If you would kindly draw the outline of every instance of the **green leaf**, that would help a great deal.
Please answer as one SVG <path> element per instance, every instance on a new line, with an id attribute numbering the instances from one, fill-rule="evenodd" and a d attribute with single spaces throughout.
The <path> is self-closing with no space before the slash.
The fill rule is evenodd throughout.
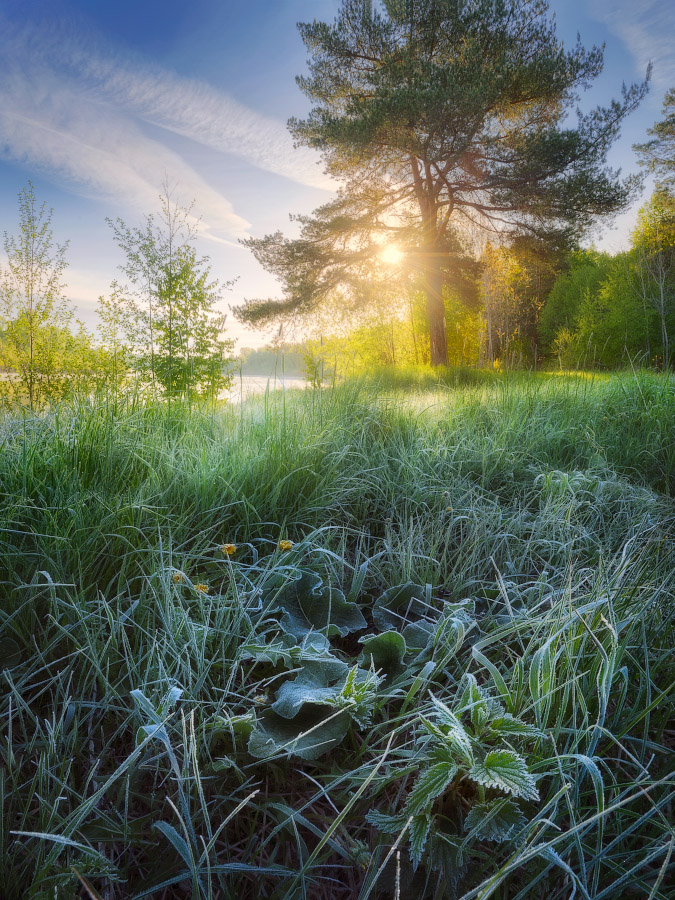
<path id="1" fill-rule="evenodd" d="M 492 732 L 503 735 L 517 735 L 534 738 L 543 736 L 543 732 L 533 726 L 523 722 L 509 714 L 505 713 L 500 716 L 490 720 L 489 727 Z"/>
<path id="2" fill-rule="evenodd" d="M 458 702 L 460 709 L 469 711 L 472 725 L 477 731 L 481 731 L 493 716 L 501 716 L 504 712 L 502 705 L 496 700 L 492 698 L 484 688 L 478 685 L 475 676 L 466 672 L 463 678 L 464 687 Z"/>
<path id="3" fill-rule="evenodd" d="M 278 665 L 281 662 L 290 667 L 293 663 L 295 647 L 289 647 L 285 646 L 280 642 L 275 642 L 270 644 L 249 644 L 243 645 L 240 649 L 240 658 L 244 660 L 252 660 L 269 663 L 274 666 Z"/>
<path id="4" fill-rule="evenodd" d="M 408 815 L 416 815 L 424 810 L 428 811 L 435 799 L 444 793 L 456 775 L 458 770 L 456 765 L 450 762 L 439 762 L 424 770 L 418 777 L 407 799 L 405 810 Z"/>
<path id="5" fill-rule="evenodd" d="M 525 760 L 518 754 L 510 750 L 492 750 L 486 754 L 485 759 L 481 762 L 476 762 L 469 771 L 469 776 L 477 783 L 491 788 L 495 788 L 527 799 L 538 800 L 539 795 L 535 785 L 535 778 L 529 771 Z"/>
<path id="6" fill-rule="evenodd" d="M 470 837 L 485 841 L 504 842 L 509 840 L 525 826 L 527 820 L 519 808 L 512 800 L 505 798 L 500 798 L 494 800 L 478 803 L 471 809 L 464 822 L 464 830 L 470 833 Z"/>
<path id="7" fill-rule="evenodd" d="M 411 582 L 393 587 L 387 590 L 374 602 L 372 615 L 375 625 L 382 631 L 393 629 L 401 631 L 405 625 L 424 617 L 431 615 L 437 617 L 439 613 L 431 607 L 430 601 L 431 597 L 430 588 Z"/>
<path id="8" fill-rule="evenodd" d="M 363 644 L 363 649 L 359 664 L 364 668 L 368 668 L 372 665 L 376 671 L 382 670 L 388 676 L 392 677 L 404 671 L 403 660 L 406 650 L 406 642 L 403 636 L 396 631 L 390 630 L 377 635 L 367 635 L 360 638 L 359 642 Z"/>
<path id="9" fill-rule="evenodd" d="M 290 680 L 284 683 L 277 692 L 277 698 L 271 708 L 276 713 L 286 719 L 294 719 L 305 704 L 335 706 L 340 695 L 340 686 L 328 686 L 328 679 L 325 673 L 315 667 L 306 667 L 294 680 Z"/>
<path id="10" fill-rule="evenodd" d="M 431 817 L 428 815 L 418 815 L 413 818 L 410 827 L 409 835 L 410 841 L 410 857 L 414 872 L 421 861 L 428 838 L 431 826 Z"/>
<path id="11" fill-rule="evenodd" d="M 447 706 L 432 695 L 431 699 L 436 713 L 437 724 L 442 728 L 445 739 L 451 750 L 466 762 L 471 764 L 474 758 L 472 741 L 459 719 Z"/>
<path id="12" fill-rule="evenodd" d="M 409 817 L 404 814 L 391 814 L 383 813 L 375 809 L 368 812 L 365 818 L 367 822 L 375 827 L 381 832 L 385 834 L 393 834 L 400 833 L 403 829 Z"/>
<path id="13" fill-rule="evenodd" d="M 267 758 L 280 755 L 294 755 L 306 760 L 314 760 L 333 749 L 343 740 L 349 729 L 350 718 L 347 712 L 335 712 L 331 709 L 327 715 L 324 707 L 305 704 L 300 713 L 291 720 L 283 718 L 270 709 L 263 713 L 251 735 L 248 746 L 249 753 L 256 758 Z"/>
<path id="14" fill-rule="evenodd" d="M 328 637 L 337 635 L 343 637 L 351 632 L 363 629 L 367 624 L 357 604 L 346 600 L 344 594 L 338 589 L 324 583 L 319 575 L 306 571 L 300 571 L 295 578 L 279 583 L 280 576 L 276 576 L 267 583 L 263 593 L 263 604 L 268 605 L 274 610 L 283 612 L 278 622 L 286 633 L 300 640 L 313 631 L 317 631 Z"/>
<path id="15" fill-rule="evenodd" d="M 188 845 L 184 838 L 180 835 L 172 825 L 163 821 L 158 821 L 153 823 L 153 827 L 160 831 L 169 840 L 190 870 L 194 868 L 194 862 L 191 856 Z"/>
<path id="16" fill-rule="evenodd" d="M 406 625 L 403 629 L 403 633 L 407 646 L 411 650 L 423 651 L 429 649 L 434 642 L 436 635 L 437 627 L 435 623 L 424 621 L 420 621 Z"/>

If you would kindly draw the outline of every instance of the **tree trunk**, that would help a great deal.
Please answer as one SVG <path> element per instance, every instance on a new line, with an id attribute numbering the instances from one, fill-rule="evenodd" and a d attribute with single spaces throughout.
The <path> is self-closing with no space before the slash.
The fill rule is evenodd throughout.
<path id="1" fill-rule="evenodd" d="M 432 366 L 448 366 L 448 358 L 445 311 L 443 299 L 443 274 L 441 268 L 441 260 L 439 255 L 432 254 L 427 258 L 426 279 L 427 312 L 430 341 L 430 362 Z"/>

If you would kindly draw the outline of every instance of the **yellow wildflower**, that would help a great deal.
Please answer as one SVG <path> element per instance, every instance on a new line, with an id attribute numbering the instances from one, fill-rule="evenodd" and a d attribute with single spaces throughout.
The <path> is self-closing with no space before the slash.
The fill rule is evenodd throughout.
<path id="1" fill-rule="evenodd" d="M 227 543 L 221 546 L 221 552 L 226 556 L 232 556 L 236 553 L 237 549 L 236 545 L 231 543 Z"/>
<path id="2" fill-rule="evenodd" d="M 208 585 L 204 583 L 197 583 L 195 584 L 194 585 L 194 589 L 199 592 L 204 593 L 208 593 L 209 589 Z"/>
<path id="3" fill-rule="evenodd" d="M 292 549 L 294 545 L 293 541 L 287 540 L 281 540 L 278 544 L 279 549 L 283 551 L 288 551 Z"/>
<path id="4" fill-rule="evenodd" d="M 172 581 L 175 583 L 181 583 L 185 580 L 185 576 L 180 572 L 174 572 L 172 576 Z"/>

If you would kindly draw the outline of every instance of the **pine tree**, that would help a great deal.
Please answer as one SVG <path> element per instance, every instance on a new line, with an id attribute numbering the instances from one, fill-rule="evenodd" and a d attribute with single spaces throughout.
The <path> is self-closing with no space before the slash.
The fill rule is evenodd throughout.
<path id="1" fill-rule="evenodd" d="M 675 88 L 671 88 L 666 94 L 663 103 L 663 119 L 655 124 L 647 133 L 652 136 L 648 142 L 641 144 L 634 145 L 634 150 L 638 153 L 640 163 L 656 174 L 661 188 L 672 192 L 675 187 Z"/>
<path id="2" fill-rule="evenodd" d="M 583 231 L 597 215 L 612 214 L 624 206 L 640 179 L 621 180 L 606 164 L 606 155 L 626 115 L 639 104 L 648 82 L 623 89 L 622 99 L 568 122 L 580 89 L 589 86 L 603 68 L 602 49 L 585 50 L 579 43 L 567 52 L 559 42 L 545 2 L 538 0 L 383 0 L 379 5 L 360 0 L 343 0 L 335 23 L 300 24 L 299 30 L 310 54 L 308 75 L 298 78 L 299 86 L 315 105 L 306 119 L 288 122 L 296 142 L 321 150 L 327 171 L 342 183 L 336 198 L 308 216 L 299 216 L 300 237 L 286 240 L 280 232 L 245 242 L 262 265 L 281 280 L 286 294 L 282 300 L 250 300 L 237 311 L 241 320 L 256 323 L 307 313 L 345 289 L 357 292 L 368 280 L 386 242 L 396 242 L 425 290 L 432 365 L 447 363 L 443 286 L 462 251 L 459 232 L 478 227 L 502 234 Z"/>

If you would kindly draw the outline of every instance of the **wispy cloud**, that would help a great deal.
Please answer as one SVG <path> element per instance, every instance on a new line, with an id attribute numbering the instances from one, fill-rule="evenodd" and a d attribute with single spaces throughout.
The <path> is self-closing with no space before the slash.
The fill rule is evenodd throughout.
<path id="1" fill-rule="evenodd" d="M 320 168 L 318 155 L 309 149 L 295 148 L 285 123 L 254 111 L 206 83 L 197 80 L 181 78 L 164 69 L 136 62 L 128 58 L 101 53 L 95 55 L 80 49 L 69 56 L 70 68 L 85 79 L 96 97 L 131 112 L 143 120 L 189 138 L 215 150 L 238 155 L 260 168 L 286 177 L 303 185 L 331 190 L 335 184 Z"/>
<path id="2" fill-rule="evenodd" d="M 609 28 L 625 45 L 628 51 L 633 57 L 639 70 L 644 72 L 650 60 L 653 64 L 653 84 L 660 93 L 675 85 L 675 55 L 673 41 L 675 33 L 675 4 L 670 0 L 599 0 L 589 7 L 591 15 L 606 24 Z"/>
<path id="3" fill-rule="evenodd" d="M 180 134 L 218 151 L 239 154 L 257 166 L 311 186 L 331 187 L 326 177 L 321 174 L 314 155 L 295 150 L 283 124 L 255 113 L 207 84 L 202 84 L 97 45 L 95 40 L 81 40 L 54 28 L 50 34 L 34 27 L 14 31 L 0 20 L 0 155 L 57 176 L 85 195 L 115 198 L 128 206 L 146 211 L 155 207 L 161 180 L 165 172 L 178 184 L 179 200 L 186 203 L 194 199 L 203 223 L 204 236 L 227 243 L 247 233 L 248 223 L 234 211 L 232 204 L 171 147 L 168 132 Z"/>

